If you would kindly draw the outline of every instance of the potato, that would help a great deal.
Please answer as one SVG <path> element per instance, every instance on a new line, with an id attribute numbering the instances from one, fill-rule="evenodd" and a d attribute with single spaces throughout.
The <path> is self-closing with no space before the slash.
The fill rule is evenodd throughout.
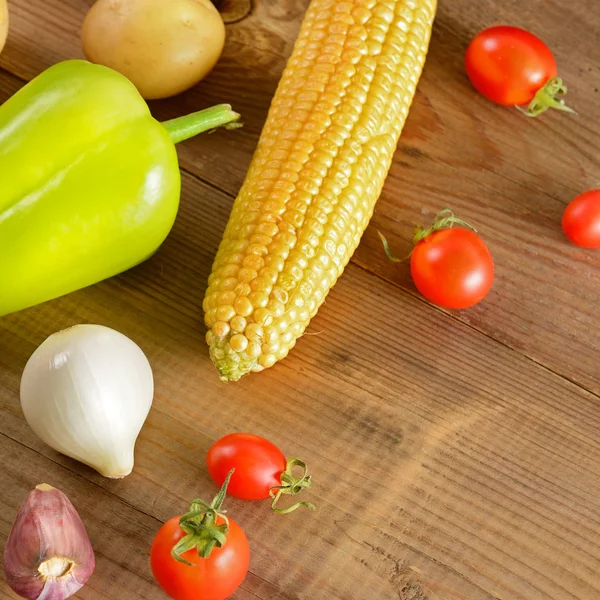
<path id="1" fill-rule="evenodd" d="M 1 52 L 5 44 L 8 32 L 8 22 L 9 18 L 8 15 L 8 11 L 7 0 L 0 0 L 0 52 Z"/>
<path id="2" fill-rule="evenodd" d="M 128 77 L 146 99 L 164 98 L 180 93 L 196 84 L 210 72 L 222 54 L 225 38 L 225 28 L 221 16 L 210 0 L 97 0 L 86 16 L 82 30 L 82 43 L 85 56 L 92 62 L 108 66 Z"/>

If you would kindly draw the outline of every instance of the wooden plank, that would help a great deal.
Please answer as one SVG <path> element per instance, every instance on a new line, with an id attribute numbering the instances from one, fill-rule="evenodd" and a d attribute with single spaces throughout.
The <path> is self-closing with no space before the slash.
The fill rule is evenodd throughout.
<path id="1" fill-rule="evenodd" d="M 456 317 L 596 393 L 600 392 L 600 374 L 595 363 L 600 340 L 595 321 L 600 259 L 596 253 L 576 248 L 563 235 L 560 224 L 565 206 L 579 193 L 599 186 L 596 156 L 599 145 L 596 133 L 600 127 L 599 86 L 589 84 L 600 63 L 600 50 L 596 42 L 600 13 L 592 0 L 576 3 L 551 3 L 536 1 L 523 4 L 454 2 L 442 3 L 418 100 L 405 129 L 386 189 L 378 204 L 375 216 L 355 259 L 357 263 L 413 292 L 408 265 L 390 265 L 382 253 L 376 230 L 384 231 L 400 257 L 410 253 L 413 227 L 429 223 L 436 212 L 448 206 L 478 229 L 495 257 L 497 275 L 493 292 L 479 307 L 458 313 Z M 467 42 L 483 27 L 503 22 L 524 27 L 540 35 L 556 53 L 560 73 L 569 85 L 569 102 L 581 112 L 576 118 L 551 113 L 538 120 L 527 120 L 514 110 L 493 106 L 471 89 L 464 73 L 463 58 Z M 577 30 L 578 44 L 565 45 L 565 23 Z"/>
<path id="2" fill-rule="evenodd" d="M 75 597 L 98 600 L 159 600 L 165 597 L 154 584 L 147 555 L 147 549 L 160 524 L 157 520 L 141 513 L 110 493 L 88 482 L 5 436 L 0 434 L 0 455 L 2 459 L 2 492 L 0 496 L 0 537 L 4 542 L 10 531 L 14 517 L 30 491 L 39 483 L 46 482 L 60 489 L 69 496 L 84 522 L 92 543 L 96 557 L 96 568 L 86 587 Z M 0 597 L 7 599 L 19 598 L 11 591 L 3 576 L 0 580 Z M 0 554 L 0 567 L 3 573 L 3 556 Z"/>
<path id="3" fill-rule="evenodd" d="M 154 582 L 149 563 L 148 550 L 155 534 L 161 524 L 158 520 L 139 511 L 119 498 L 111 491 L 89 483 L 83 478 L 5 436 L 0 433 L 0 455 L 3 463 L 2 480 L 3 485 L 0 497 L 0 538 L 4 541 L 8 536 L 15 516 L 30 490 L 41 482 L 50 482 L 67 494 L 76 507 L 85 525 L 93 545 L 96 558 L 96 569 L 85 587 L 73 597 L 85 600 L 162 600 L 166 597 Z M 232 600 L 255 600 L 259 598 L 274 600 L 289 600 L 293 597 L 251 573 Z M 4 579 L 0 577 L 0 597 L 7 599 L 18 599 Z M 3 552 L 0 556 L 0 570 L 3 570 Z"/>
<path id="4" fill-rule="evenodd" d="M 14 512 L 39 474 L 51 473 L 81 499 L 100 497 L 101 517 L 94 522 L 103 563 L 81 598 L 163 597 L 152 584 L 146 562 L 152 527 L 183 508 L 190 497 L 214 491 L 202 464 L 209 444 L 224 432 L 248 428 L 309 459 L 315 474 L 316 515 L 298 513 L 282 520 L 269 515 L 266 506 L 231 501 L 230 510 L 246 528 L 254 550 L 251 573 L 235 599 L 398 599 L 590 599 L 598 597 L 598 399 L 511 351 L 510 347 L 598 393 L 597 334 L 593 322 L 598 263 L 595 255 L 565 246 L 556 225 L 565 202 L 580 189 L 596 185 L 594 155 L 598 115 L 595 91 L 586 81 L 599 59 L 593 35 L 598 23 L 589 1 L 561 5 L 539 1 L 523 6 L 459 2 L 441 4 L 428 68 L 375 219 L 355 259 L 362 266 L 410 291 L 407 269 L 389 266 L 382 258 L 374 228 L 384 229 L 399 252 L 407 251 L 411 225 L 449 203 L 476 224 L 489 243 L 498 264 L 498 283 L 488 302 L 458 316 L 469 328 L 355 267 L 350 267 L 311 327 L 290 358 L 272 370 L 229 387 L 217 382 L 205 350 L 199 308 L 211 262 L 232 200 L 185 175 L 182 211 L 172 236 L 153 260 L 116 279 L 0 321 L 0 432 L 32 450 L 0 437 L 0 454 L 4 465 L 0 537 L 5 537 Z M 56 329 L 85 320 L 111 325 L 134 338 L 147 350 L 156 372 L 158 398 L 138 445 L 136 472 L 123 482 L 110 482 L 42 445 L 23 422 L 17 394 L 20 371 L 36 345 Z M 224 61 L 205 83 L 180 98 L 152 105 L 156 115 L 165 118 L 231 97 L 244 113 L 246 128 L 236 135 L 217 133 L 180 147 L 183 167 L 232 194 L 239 186 L 306 2 L 256 2 L 256 12 L 231 28 Z M 482 26 L 500 21 L 516 22 L 541 33 L 560 54 L 561 69 L 570 83 L 575 107 L 591 107 L 577 120 L 557 115 L 532 123 L 505 109 L 495 109 L 471 92 L 462 74 L 462 52 L 469 37 Z M 56 61 L 78 55 L 78 26 L 91 1 L 13 0 L 11 37 L 0 64 L 25 80 Z M 141 538 L 125 526 L 118 552 L 103 535 L 104 521 L 115 513 L 114 527 L 140 519 L 147 525 Z M 0 96 L 6 99 L 21 83 L 0 73 Z M 578 33 L 579 47 L 567 46 L 562 25 L 568 21 Z M 136 556 L 133 576 L 119 560 L 130 552 Z M 549 152 L 555 143 L 568 150 L 563 154 Z M 501 341 L 505 348 L 469 327 Z M 0 581 L 0 595 L 9 595 Z"/>
<path id="5" fill-rule="evenodd" d="M 479 229 L 495 257 L 497 272 L 495 288 L 484 304 L 454 316 L 593 392 L 600 393 L 600 373 L 595 364 L 600 338 L 595 323 L 599 260 L 597 254 L 575 248 L 561 235 L 560 218 L 565 206 L 577 193 L 598 185 L 596 162 L 600 116 L 597 87 L 589 83 L 600 61 L 596 35 L 600 19 L 594 0 L 575 3 L 550 3 L 533 0 L 526 7 L 487 2 L 476 5 L 466 1 L 441 3 L 426 69 L 389 178 L 372 223 L 353 261 L 414 294 L 408 267 L 387 264 L 375 230 L 385 231 L 399 255 L 408 254 L 413 225 L 428 222 L 438 210 L 449 206 Z M 196 88 L 174 99 L 151 104 L 156 117 L 165 119 L 221 101 L 230 101 L 244 114 L 245 128 L 236 133 L 220 132 L 191 141 L 180 147 L 182 167 L 233 195 L 238 191 L 306 5 L 307 0 L 262 1 L 242 20 L 229 26 L 225 54 L 214 72 Z M 533 123 L 515 111 L 491 105 L 471 90 L 463 70 L 464 49 L 469 39 L 482 27 L 499 22 L 509 22 L 537 31 L 557 53 L 561 73 L 570 86 L 570 100 L 581 116 L 548 115 Z M 57 61 L 80 56 L 79 27 L 90 4 L 90 0 L 13 0 L 11 34 L 0 65 L 26 80 Z M 577 30 L 578 45 L 565 44 L 564 22 Z M 227 11 L 236 7 L 235 2 L 227 2 Z"/>
<path id="6" fill-rule="evenodd" d="M 253 550 L 251 573 L 244 589 L 261 599 L 427 600 L 593 599 L 600 593 L 597 575 L 600 564 L 598 398 L 351 264 L 294 352 L 278 366 L 230 385 L 220 384 L 208 358 L 198 309 L 211 261 L 227 217 L 231 198 L 185 175 L 182 209 L 171 237 L 151 260 L 126 274 L 64 298 L 2 319 L 0 334 L 0 431 L 155 519 L 165 521 L 198 494 L 209 496 L 214 490 L 202 462 L 209 445 L 226 431 L 249 430 L 270 438 L 290 454 L 300 455 L 310 463 L 316 483 L 310 497 L 320 506 L 316 515 L 299 511 L 285 518 L 270 515 L 267 505 L 230 500 L 229 512 L 247 531 Z M 134 473 L 122 482 L 107 481 L 87 468 L 50 450 L 36 438 L 23 421 L 17 394 L 21 370 L 35 346 L 55 330 L 80 322 L 97 322 L 116 328 L 138 342 L 148 355 L 156 375 L 156 402 L 138 443 Z M 136 548 L 137 541 L 123 541 L 127 548 Z"/>

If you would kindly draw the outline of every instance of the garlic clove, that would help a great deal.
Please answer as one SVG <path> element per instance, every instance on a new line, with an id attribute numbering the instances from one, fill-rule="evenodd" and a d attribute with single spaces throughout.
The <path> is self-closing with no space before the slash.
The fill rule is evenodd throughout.
<path id="1" fill-rule="evenodd" d="M 31 492 L 17 515 L 6 544 L 4 555 L 4 569 L 7 583 L 19 595 L 29 600 L 64 600 L 77 592 L 86 582 L 94 570 L 95 562 L 94 553 L 85 528 L 77 512 L 65 494 L 49 485 L 41 483 Z"/>
<path id="2" fill-rule="evenodd" d="M 47 444 L 58 451 L 88 465 L 108 478 L 123 478 L 133 470 L 135 443 L 151 407 L 154 391 L 152 369 L 143 351 L 131 340 L 115 330 L 97 325 L 78 325 L 52 335 L 37 348 L 25 366 L 21 381 L 21 404 L 26 420 L 35 433 Z"/>

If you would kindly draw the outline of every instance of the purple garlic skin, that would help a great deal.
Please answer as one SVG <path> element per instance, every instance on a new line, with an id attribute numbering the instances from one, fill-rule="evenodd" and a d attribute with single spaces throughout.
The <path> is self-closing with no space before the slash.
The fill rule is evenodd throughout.
<path id="1" fill-rule="evenodd" d="M 7 583 L 19 595 L 29 600 L 65 600 L 74 594 L 85 584 L 95 568 L 95 556 L 87 532 L 76 510 L 64 493 L 46 484 L 41 484 L 29 494 L 24 504 L 17 515 L 6 544 L 4 556 L 4 567 Z"/>

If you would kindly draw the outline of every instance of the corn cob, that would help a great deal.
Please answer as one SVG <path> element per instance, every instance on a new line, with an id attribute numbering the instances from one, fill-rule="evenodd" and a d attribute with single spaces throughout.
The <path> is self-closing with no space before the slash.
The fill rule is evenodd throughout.
<path id="1" fill-rule="evenodd" d="M 392 157 L 411 104 L 427 52 L 437 0 L 312 0 L 293 52 L 278 87 L 248 173 L 234 206 L 215 260 L 203 306 L 211 357 L 223 380 L 234 381 L 251 371 L 260 371 L 286 356 L 304 331 L 353 254 L 370 219 L 390 166 Z"/>

